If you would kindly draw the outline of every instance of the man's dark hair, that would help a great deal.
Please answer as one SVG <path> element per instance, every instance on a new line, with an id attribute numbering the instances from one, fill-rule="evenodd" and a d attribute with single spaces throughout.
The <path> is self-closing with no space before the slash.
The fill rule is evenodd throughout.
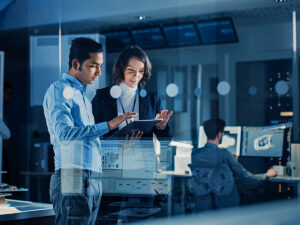
<path id="1" fill-rule="evenodd" d="M 80 68 L 79 69 L 81 70 L 82 63 L 86 60 L 90 58 L 90 53 L 99 53 L 103 52 L 103 48 L 101 44 L 89 38 L 85 38 L 81 37 L 73 40 L 72 43 L 70 50 L 69 59 L 69 69 L 73 68 L 72 67 L 72 61 L 73 59 L 77 59 L 78 60 L 80 64 Z"/>
<path id="2" fill-rule="evenodd" d="M 140 47 L 135 45 L 131 45 L 126 47 L 122 50 L 115 63 L 113 69 L 113 79 L 116 84 L 120 84 L 124 79 L 124 73 L 126 69 L 131 58 L 136 58 L 140 60 L 140 61 L 144 63 L 144 73 L 142 78 L 140 82 L 144 86 L 149 80 L 151 76 L 152 67 L 148 57 L 146 53 Z"/>
<path id="3" fill-rule="evenodd" d="M 224 128 L 226 124 L 225 121 L 217 118 L 218 119 L 212 119 L 208 120 L 203 123 L 204 129 L 206 135 L 208 140 L 214 140 L 219 132 L 224 132 Z"/>

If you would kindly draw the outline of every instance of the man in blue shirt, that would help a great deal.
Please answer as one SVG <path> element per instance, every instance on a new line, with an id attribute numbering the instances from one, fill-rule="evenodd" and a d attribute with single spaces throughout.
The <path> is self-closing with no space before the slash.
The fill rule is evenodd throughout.
<path id="1" fill-rule="evenodd" d="M 271 167 L 265 174 L 253 174 L 246 170 L 227 149 L 222 149 L 218 148 L 218 144 L 220 144 L 224 133 L 225 121 L 218 119 L 211 119 L 203 123 L 204 129 L 208 141 L 203 148 L 193 149 L 191 159 L 192 163 L 191 165 L 194 178 L 194 182 L 200 184 L 193 187 L 200 189 L 203 188 L 202 193 L 197 190 L 200 194 L 196 195 L 196 211 L 200 211 L 217 208 L 220 208 L 239 205 L 239 197 L 236 186 L 234 182 L 230 183 L 230 179 L 235 178 L 235 180 L 253 187 L 256 185 L 260 184 L 264 181 L 277 175 L 277 171 Z M 198 169 L 199 175 L 201 171 L 207 171 L 208 176 L 197 176 L 195 173 Z M 222 187 L 222 178 L 223 178 L 224 185 Z M 208 174 L 215 175 L 217 176 L 211 176 Z M 210 172 L 214 169 L 214 173 Z M 218 185 L 218 187 L 214 187 L 214 185 Z M 227 189 L 229 185 L 231 189 Z M 222 194 L 222 189 L 224 190 Z"/>
<path id="2" fill-rule="evenodd" d="M 50 185 L 50 199 L 53 204 L 57 224 L 94 224 L 97 217 L 102 193 L 101 178 L 102 167 L 101 156 L 101 143 L 99 137 L 119 126 L 122 122 L 135 116 L 136 114 L 130 112 L 112 119 L 111 121 L 95 124 L 90 100 L 86 96 L 86 91 L 87 85 L 94 83 L 101 74 L 101 67 L 103 63 L 103 50 L 102 45 L 88 38 L 78 38 L 72 41 L 69 57 L 69 69 L 68 74 L 63 74 L 62 78 L 51 85 L 48 89 L 44 98 L 43 107 L 48 129 L 55 154 L 55 173 L 52 175 Z"/>

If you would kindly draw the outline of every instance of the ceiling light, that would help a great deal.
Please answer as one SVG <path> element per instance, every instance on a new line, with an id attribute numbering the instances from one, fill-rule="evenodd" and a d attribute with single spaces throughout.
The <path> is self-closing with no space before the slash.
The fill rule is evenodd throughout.
<path id="1" fill-rule="evenodd" d="M 140 15 L 142 16 L 135 16 L 135 18 L 141 21 L 143 21 L 147 20 L 151 18 L 150 16 L 144 16 Z"/>

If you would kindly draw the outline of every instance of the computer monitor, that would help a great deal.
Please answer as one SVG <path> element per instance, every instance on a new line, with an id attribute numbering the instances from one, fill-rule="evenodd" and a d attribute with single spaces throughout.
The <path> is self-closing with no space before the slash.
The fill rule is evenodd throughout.
<path id="1" fill-rule="evenodd" d="M 198 148 L 200 148 L 204 147 L 207 142 L 207 137 L 205 133 L 204 128 L 203 126 L 200 126 L 199 129 L 198 145 Z"/>
<path id="2" fill-rule="evenodd" d="M 106 140 L 102 142 L 102 159 L 103 177 L 108 178 L 133 178 L 137 179 L 144 178 L 154 178 L 157 170 L 157 164 L 156 155 L 154 147 L 153 141 L 143 140 L 136 141 L 132 146 L 129 141 L 125 140 Z"/>
<path id="3" fill-rule="evenodd" d="M 271 157 L 282 157 L 284 140 L 284 130 L 282 129 L 278 129 L 264 130 L 263 127 L 243 127 L 242 144 L 242 156 L 248 156 Z"/>
<path id="4" fill-rule="evenodd" d="M 197 22 L 197 28 L 201 38 L 201 43 L 204 44 L 210 44 L 229 43 L 238 42 L 238 38 L 232 21 L 231 18 L 221 18 L 223 19 L 219 19 L 202 21 Z"/>
<path id="5" fill-rule="evenodd" d="M 149 141 L 141 140 L 134 144 L 134 146 L 127 150 L 128 152 L 124 154 L 123 155 L 123 172 L 122 177 L 125 178 L 136 178 L 134 179 L 140 178 L 138 179 L 146 178 L 150 179 L 151 178 L 155 178 L 155 174 L 157 169 L 157 164 L 156 155 L 154 147 L 153 141 Z"/>
<path id="6" fill-rule="evenodd" d="M 241 132 L 242 128 L 239 126 L 226 126 L 224 129 L 224 136 L 223 136 L 221 144 L 218 145 L 218 147 L 227 149 L 238 156 L 240 155 L 241 134 Z M 207 138 L 205 134 L 203 126 L 200 126 L 199 131 L 199 136 L 198 147 L 200 148 L 204 146 L 207 141 Z"/>
<path id="7" fill-rule="evenodd" d="M 104 194 L 113 196 L 124 195 L 134 195 L 132 196 L 142 195 L 151 196 L 158 193 L 161 194 L 168 194 L 171 189 L 171 178 L 165 174 L 157 173 L 157 156 L 153 141 L 141 140 L 132 142 L 131 140 L 104 140 L 102 143 L 102 165 L 103 171 L 102 178 L 102 189 Z M 165 150 L 166 146 L 162 148 Z M 163 145 L 166 143 L 160 143 Z"/>
<path id="8" fill-rule="evenodd" d="M 125 31 L 117 31 L 105 33 L 104 34 L 106 37 L 106 48 L 108 52 L 118 52 L 122 50 L 125 46 L 132 44 L 132 41 L 127 30 L 123 30 Z"/>
<path id="9" fill-rule="evenodd" d="M 195 27 L 193 23 L 188 23 L 186 24 L 172 25 L 164 26 L 163 29 L 166 38 L 167 44 L 170 47 L 186 46 L 193 45 L 197 45 L 200 43 Z"/>
<path id="10" fill-rule="evenodd" d="M 160 48 L 165 47 L 165 43 L 160 27 L 151 27 L 147 28 L 135 29 L 131 30 L 131 32 L 132 36 L 136 45 L 138 45 L 142 48 L 146 49 L 153 48 Z"/>

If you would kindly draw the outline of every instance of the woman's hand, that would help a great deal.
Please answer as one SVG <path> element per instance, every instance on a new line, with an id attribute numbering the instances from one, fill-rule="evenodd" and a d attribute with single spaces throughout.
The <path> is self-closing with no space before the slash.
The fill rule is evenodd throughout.
<path id="1" fill-rule="evenodd" d="M 159 129 L 163 129 L 165 128 L 168 121 L 171 116 L 172 116 L 173 112 L 174 111 L 169 112 L 169 113 L 168 115 L 168 110 L 163 110 L 159 113 L 161 114 L 156 114 L 156 115 L 155 119 L 162 119 L 162 121 L 157 124 L 157 125 Z"/>

